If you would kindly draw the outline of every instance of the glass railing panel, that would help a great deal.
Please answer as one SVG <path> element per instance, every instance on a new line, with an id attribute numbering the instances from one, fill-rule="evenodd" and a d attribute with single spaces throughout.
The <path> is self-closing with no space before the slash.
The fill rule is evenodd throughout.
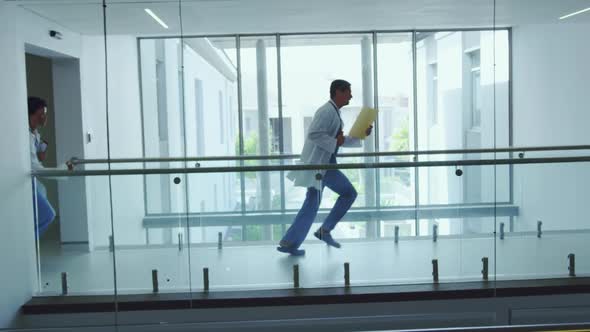
<path id="1" fill-rule="evenodd" d="M 144 175 L 124 175 L 112 177 L 113 217 L 113 225 L 115 233 L 115 253 L 117 265 L 117 288 L 119 294 L 133 293 L 166 292 L 186 292 L 190 290 L 186 225 L 186 211 L 185 189 L 186 182 L 184 174 L 165 174 L 170 176 L 169 196 L 162 196 L 162 201 L 170 207 L 167 212 L 147 214 L 144 199 L 148 194 L 144 186 Z M 146 180 L 153 176 L 162 178 L 160 174 L 145 176 Z M 165 191 L 156 190 L 157 195 Z"/>
<path id="2" fill-rule="evenodd" d="M 234 161 L 219 161 L 217 166 L 171 170 L 115 168 L 112 172 L 138 173 L 125 175 L 102 176 L 70 177 L 66 181 L 103 181 L 102 186 L 112 189 L 114 238 L 114 254 L 111 249 L 109 204 L 98 210 L 99 202 L 110 203 L 109 191 L 93 193 L 85 221 L 94 234 L 92 251 L 75 261 L 89 278 L 81 292 L 104 293 L 104 270 L 108 258 L 117 260 L 117 289 L 120 294 L 153 291 L 152 270 L 158 270 L 159 292 L 291 288 L 294 284 L 294 265 L 298 266 L 300 287 L 328 287 L 346 285 L 345 270 L 350 285 L 384 285 L 493 280 L 497 266 L 499 279 L 558 277 L 566 271 L 572 254 L 582 256 L 586 230 L 578 221 L 583 219 L 583 187 L 575 185 L 585 177 L 585 162 L 565 162 L 556 158 L 536 159 L 518 158 L 511 161 L 501 157 L 498 162 L 514 162 L 514 165 L 470 165 L 458 167 L 433 162 L 418 165 L 417 169 L 437 168 L 450 175 L 446 186 L 430 185 L 429 190 L 447 203 L 372 207 L 354 207 L 354 200 L 359 197 L 344 189 L 357 190 L 343 178 L 331 183 L 335 169 L 293 171 L 276 161 L 264 162 L 263 167 L 256 160 L 249 170 L 228 166 Z M 243 193 L 237 185 L 241 170 L 259 180 L 262 175 L 280 179 L 282 173 L 298 195 L 279 196 L 276 206 L 268 210 L 243 208 L 238 197 Z M 144 177 L 164 175 L 172 179 L 170 205 L 176 207 L 166 212 L 146 213 Z M 69 263 L 66 256 L 41 256 L 41 266 L 50 285 L 55 285 L 55 271 L 66 269 Z M 493 198 L 500 196 L 485 182 L 487 173 L 494 175 L 497 182 L 512 184 L 514 201 L 487 201 L 481 197 Z M 335 167 L 347 172 L 366 169 L 367 165 L 342 162 Z M 323 188 L 323 192 L 291 182 L 294 174 L 305 175 L 311 188 Z M 257 184 L 251 194 L 256 198 L 272 188 Z M 380 224 L 379 237 L 372 236 L 364 226 Z M 321 203 L 328 193 L 339 197 L 325 208 Z M 503 179 L 502 167 L 512 167 L 512 179 Z M 481 160 L 460 159 L 456 164 L 486 162 Z M 578 260 L 577 274 L 587 270 L 582 260 Z M 287 200 L 291 200 L 294 208 L 287 208 Z M 190 208 L 188 213 L 182 212 L 186 203 Z M 374 164 L 373 170 L 385 168 Z"/>
<path id="3" fill-rule="evenodd" d="M 37 185 L 36 204 L 39 279 L 39 295 L 64 295 L 87 294 L 105 295 L 114 294 L 115 289 L 114 276 L 114 259 L 112 242 L 113 238 L 109 187 L 109 180 L 107 176 L 86 177 L 50 177 L 42 176 L 37 178 L 37 184 L 50 180 L 57 181 L 59 192 L 59 208 L 49 207 L 41 185 Z M 54 219 L 46 226 L 48 221 L 53 215 Z"/>
<path id="4" fill-rule="evenodd" d="M 586 253 L 585 244 L 588 240 L 589 233 L 585 219 L 586 213 L 584 200 L 586 196 L 584 182 L 590 175 L 587 162 L 565 162 L 546 164 L 522 164 L 513 166 L 514 178 L 514 203 L 519 209 L 519 214 L 512 219 L 510 224 L 504 225 L 505 233 L 504 239 L 498 240 L 498 278 L 507 279 L 563 277 L 569 276 L 570 254 L 574 254 L 575 274 L 582 275 L 589 272 L 589 267 L 582 258 Z"/>
<path id="5" fill-rule="evenodd" d="M 209 193 L 205 196 L 200 196 L 204 210 L 191 210 L 189 221 L 191 245 L 191 267 L 193 282 L 197 290 L 209 289 L 218 291 L 231 290 L 292 288 L 294 282 L 293 265 L 301 264 L 301 284 L 304 280 L 313 279 L 317 272 L 312 261 L 299 259 L 277 250 L 279 246 L 294 249 L 299 248 L 300 243 L 314 236 L 299 231 L 300 225 L 290 236 L 286 235 L 297 211 L 293 209 L 280 209 L 284 203 L 279 195 L 272 209 L 263 210 L 241 209 L 240 205 L 235 205 L 240 189 L 232 188 L 234 182 L 222 180 L 240 178 L 240 172 L 216 172 L 210 173 L 189 174 L 191 182 L 201 184 L 200 188 L 190 192 L 189 201 L 198 195 L 196 191 Z M 280 171 L 244 172 L 245 179 L 250 175 L 254 180 L 268 175 L 271 179 L 279 177 Z M 257 186 L 250 194 L 257 198 L 265 191 L 274 189 Z M 217 192 L 202 189 L 213 182 L 218 186 Z M 297 199 L 300 206 L 306 196 Z M 306 281 L 308 285 L 312 282 Z"/>

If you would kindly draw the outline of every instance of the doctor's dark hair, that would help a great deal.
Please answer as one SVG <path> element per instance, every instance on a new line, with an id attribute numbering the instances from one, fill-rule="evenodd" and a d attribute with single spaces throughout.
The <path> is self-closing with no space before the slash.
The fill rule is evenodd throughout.
<path id="1" fill-rule="evenodd" d="M 28 100 L 28 114 L 29 116 L 33 115 L 40 109 L 47 107 L 47 104 L 45 100 L 41 98 L 37 97 L 29 97 Z"/>
<path id="2" fill-rule="evenodd" d="M 345 91 L 350 89 L 351 88 L 351 84 L 347 81 L 339 79 L 332 81 L 331 85 L 330 86 L 330 98 L 333 98 L 337 90 L 340 91 Z"/>

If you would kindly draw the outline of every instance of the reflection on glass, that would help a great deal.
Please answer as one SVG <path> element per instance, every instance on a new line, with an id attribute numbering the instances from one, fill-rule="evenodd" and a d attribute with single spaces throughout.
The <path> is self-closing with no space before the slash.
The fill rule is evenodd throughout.
<path id="1" fill-rule="evenodd" d="M 508 66 L 504 65 L 509 57 L 507 30 L 495 31 L 419 32 L 416 37 L 417 103 L 417 146 L 419 150 L 474 149 L 507 146 L 509 137 L 508 94 Z M 457 176 L 454 169 L 442 167 L 421 168 L 418 173 L 418 181 L 419 205 L 491 203 L 495 200 L 502 202 L 510 200 L 510 171 L 508 166 L 486 167 L 475 166 L 463 168 L 463 176 Z M 441 160 L 462 159 L 463 155 L 424 155 L 419 160 Z M 440 220 L 441 228 L 453 233 L 450 221 Z M 419 234 L 431 228 L 432 221 L 420 223 Z M 463 158 L 476 159 L 484 157 L 478 154 L 468 154 Z M 496 43 L 505 47 L 497 48 L 493 41 L 495 33 Z M 494 52 L 497 65 L 494 67 Z"/>

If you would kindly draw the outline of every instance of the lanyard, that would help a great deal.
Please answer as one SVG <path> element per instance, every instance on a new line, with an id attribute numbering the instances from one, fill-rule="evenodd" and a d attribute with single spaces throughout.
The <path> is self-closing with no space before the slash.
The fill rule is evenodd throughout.
<path id="1" fill-rule="evenodd" d="M 331 99 L 329 102 L 334 108 L 339 118 L 341 119 L 340 113 L 339 110 L 335 104 Z"/>
<path id="2" fill-rule="evenodd" d="M 333 101 L 331 99 L 329 102 L 334 108 L 336 112 L 341 123 L 340 128 L 342 128 L 342 120 L 339 109 L 337 107 Z"/>
<path id="3" fill-rule="evenodd" d="M 35 130 L 30 130 L 30 133 L 33 135 L 34 139 L 34 143 L 36 148 L 38 148 L 39 144 L 40 144 L 38 134 L 37 136 L 37 131 Z"/>
<path id="4" fill-rule="evenodd" d="M 331 100 L 329 101 L 332 106 L 333 106 L 338 116 L 340 123 L 339 129 L 338 132 L 342 131 L 342 121 L 340 113 L 337 107 L 333 101 Z"/>

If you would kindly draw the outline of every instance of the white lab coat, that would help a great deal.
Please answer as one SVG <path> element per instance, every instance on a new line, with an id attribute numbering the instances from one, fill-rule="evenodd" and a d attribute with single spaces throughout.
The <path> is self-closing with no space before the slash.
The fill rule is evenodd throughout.
<path id="1" fill-rule="evenodd" d="M 38 158 L 38 152 L 41 152 L 40 145 L 41 140 L 39 132 L 35 129 L 34 131 L 29 131 L 30 145 L 31 168 L 33 170 L 40 170 L 44 169 L 44 167 Z"/>
<path id="2" fill-rule="evenodd" d="M 337 142 L 336 138 L 338 131 L 343 125 L 340 115 L 332 101 L 329 101 L 317 110 L 309 126 L 308 133 L 304 143 L 299 162 L 297 163 L 309 165 L 318 164 L 329 164 L 331 157 L 336 150 Z M 316 174 L 320 173 L 324 177 L 326 170 L 310 170 L 308 171 L 291 171 L 287 173 L 287 178 L 294 182 L 294 185 L 300 187 L 314 187 L 319 190 L 321 189 L 321 181 L 316 180 Z M 361 140 L 349 136 L 345 136 L 344 144 L 340 147 L 361 147 Z"/>
<path id="3" fill-rule="evenodd" d="M 41 170 L 45 169 L 41 162 L 38 158 L 38 152 L 41 152 L 40 143 L 41 145 L 41 138 L 39 133 L 37 129 L 29 132 L 30 142 L 30 146 L 31 168 L 34 171 Z M 42 182 L 37 179 L 36 183 L 38 194 L 41 194 L 46 197 L 47 193 L 46 189 Z"/>
<path id="4" fill-rule="evenodd" d="M 46 169 L 38 158 L 38 153 L 44 151 L 41 147 L 42 141 L 39 131 L 37 129 L 29 131 L 30 147 L 31 171 L 38 171 Z M 38 177 L 37 180 L 37 186 L 41 193 L 46 196 L 46 189 Z M 67 169 L 67 165 L 63 164 L 55 168 L 58 169 L 63 170 Z M 60 179 L 59 177 L 55 179 Z"/>

